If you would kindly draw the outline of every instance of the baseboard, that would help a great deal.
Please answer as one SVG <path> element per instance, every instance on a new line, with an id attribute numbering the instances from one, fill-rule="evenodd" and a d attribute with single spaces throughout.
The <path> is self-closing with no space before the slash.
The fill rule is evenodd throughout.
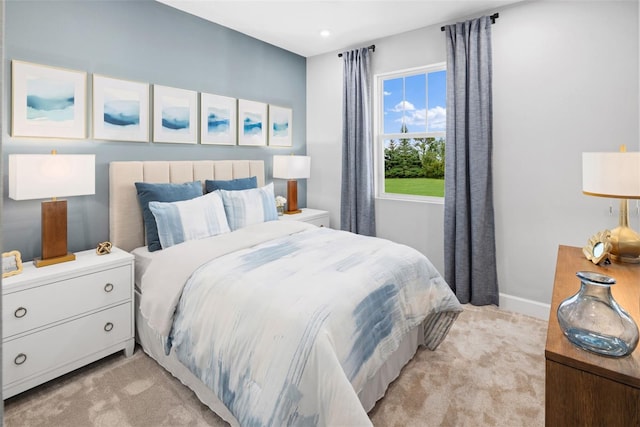
<path id="1" fill-rule="evenodd" d="M 515 312 L 545 320 L 549 320 L 550 304 L 544 304 L 539 302 L 518 297 L 501 293 L 499 295 L 500 309 Z"/>

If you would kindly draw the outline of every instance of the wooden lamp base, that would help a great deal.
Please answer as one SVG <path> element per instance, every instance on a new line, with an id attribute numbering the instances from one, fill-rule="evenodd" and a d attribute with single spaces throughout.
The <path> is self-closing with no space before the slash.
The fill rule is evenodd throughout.
<path id="1" fill-rule="evenodd" d="M 287 208 L 289 209 L 284 212 L 286 214 L 297 214 L 303 212 L 298 208 L 297 197 L 297 180 L 289 180 L 287 183 Z"/>
<path id="2" fill-rule="evenodd" d="M 59 263 L 75 260 L 75 254 L 67 252 L 67 200 L 53 200 L 42 202 L 41 207 L 42 237 L 41 235 L 42 247 L 42 257 L 33 259 L 36 267 L 42 267 Z"/>

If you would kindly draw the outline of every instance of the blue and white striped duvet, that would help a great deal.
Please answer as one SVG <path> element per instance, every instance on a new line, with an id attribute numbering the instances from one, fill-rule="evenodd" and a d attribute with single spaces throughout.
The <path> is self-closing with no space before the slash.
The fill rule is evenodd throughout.
<path id="1" fill-rule="evenodd" d="M 176 310 L 169 340 L 180 361 L 207 385 L 234 415 L 242 426 L 333 425 L 370 425 L 369 419 L 358 399 L 358 392 L 397 348 L 404 335 L 430 315 L 446 311 L 459 312 L 461 307 L 447 284 L 426 258 L 413 249 L 386 241 L 323 228 L 306 229 L 223 255 L 204 264 L 195 270 L 185 285 Z"/>

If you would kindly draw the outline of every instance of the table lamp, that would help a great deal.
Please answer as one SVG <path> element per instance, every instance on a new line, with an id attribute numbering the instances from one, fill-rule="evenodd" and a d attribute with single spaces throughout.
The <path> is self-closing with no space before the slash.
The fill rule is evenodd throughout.
<path id="1" fill-rule="evenodd" d="M 59 155 L 54 151 L 50 154 L 9 154 L 9 197 L 14 200 L 26 200 L 52 198 L 41 203 L 41 229 L 42 257 L 33 259 L 36 267 L 40 267 L 74 260 L 76 255 L 67 252 L 67 201 L 56 198 L 63 197 L 95 194 L 95 155 Z"/>
<path id="2" fill-rule="evenodd" d="M 283 213 L 288 214 L 294 214 L 301 213 L 297 203 L 297 179 L 305 179 L 310 177 L 310 157 L 306 156 L 286 155 L 275 155 L 273 158 L 273 178 L 288 179 L 287 188 L 287 210 Z"/>
<path id="3" fill-rule="evenodd" d="M 623 144 L 620 152 L 582 153 L 583 181 L 583 193 L 587 195 L 620 199 L 619 226 L 612 230 L 610 240 L 612 247 L 610 254 L 613 261 L 627 263 L 640 263 L 640 234 L 629 227 L 628 199 L 640 199 L 640 152 L 626 152 L 626 148 Z"/>

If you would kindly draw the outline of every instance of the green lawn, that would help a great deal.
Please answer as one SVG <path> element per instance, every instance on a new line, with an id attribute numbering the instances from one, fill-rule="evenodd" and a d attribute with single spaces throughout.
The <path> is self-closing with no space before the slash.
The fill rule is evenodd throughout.
<path id="1" fill-rule="evenodd" d="M 444 197 L 444 179 L 418 178 L 385 178 L 385 192 L 388 193 L 404 194 L 439 197 Z"/>

